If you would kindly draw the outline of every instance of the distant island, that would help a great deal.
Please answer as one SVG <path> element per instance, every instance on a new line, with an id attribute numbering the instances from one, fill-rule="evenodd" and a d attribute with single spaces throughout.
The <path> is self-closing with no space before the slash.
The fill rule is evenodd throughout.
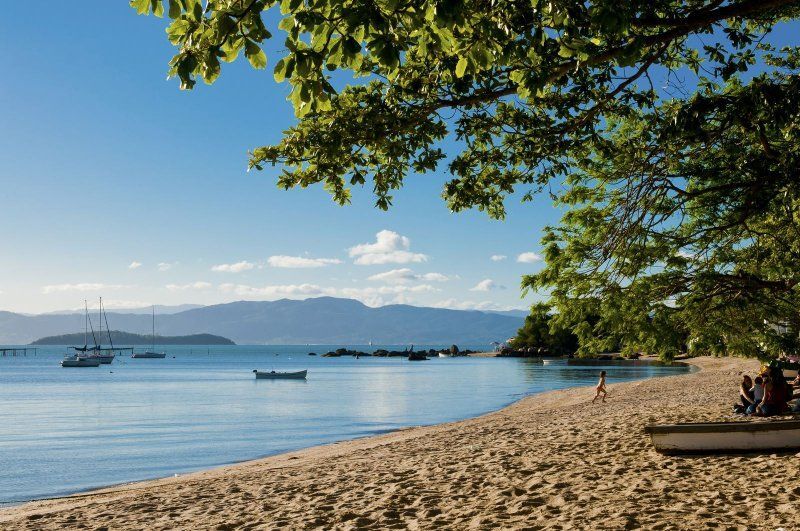
<path id="1" fill-rule="evenodd" d="M 161 345 L 235 345 L 234 341 L 221 336 L 210 334 L 194 334 L 181 336 L 164 336 L 156 335 L 154 344 Z M 84 333 L 71 333 L 44 337 L 33 341 L 30 345 L 82 345 L 84 341 Z M 111 338 L 114 344 L 121 345 L 149 345 L 153 343 L 152 336 L 119 331 L 111 331 Z M 103 333 L 102 342 L 107 343 L 108 339 L 107 333 Z M 89 339 L 91 345 L 92 341 L 91 335 Z"/>

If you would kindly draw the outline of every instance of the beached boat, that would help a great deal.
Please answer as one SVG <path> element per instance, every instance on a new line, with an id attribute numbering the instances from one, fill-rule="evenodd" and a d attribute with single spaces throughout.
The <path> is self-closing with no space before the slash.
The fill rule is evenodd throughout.
<path id="1" fill-rule="evenodd" d="M 85 357 L 74 355 L 70 356 L 66 356 L 61 362 L 61 366 L 66 368 L 81 367 L 98 367 L 101 363 L 99 359 L 95 357 Z"/>
<path id="2" fill-rule="evenodd" d="M 255 374 L 256 379 L 306 379 L 307 374 L 307 370 L 298 371 L 292 372 L 287 372 L 271 371 L 267 372 L 255 370 L 251 371 Z"/>
<path id="3" fill-rule="evenodd" d="M 138 359 L 161 359 L 165 358 L 166 354 L 165 352 L 155 352 L 155 306 L 153 306 L 152 311 L 152 339 L 151 350 L 143 353 L 132 353 L 131 358 Z"/>
<path id="4" fill-rule="evenodd" d="M 703 453 L 713 453 L 726 452 L 731 453 L 765 451 L 784 451 L 800 449 L 800 421 L 796 420 L 786 421 L 694 423 L 655 425 L 645 426 L 645 432 L 650 434 L 654 446 L 657 451 L 667 454 Z"/>

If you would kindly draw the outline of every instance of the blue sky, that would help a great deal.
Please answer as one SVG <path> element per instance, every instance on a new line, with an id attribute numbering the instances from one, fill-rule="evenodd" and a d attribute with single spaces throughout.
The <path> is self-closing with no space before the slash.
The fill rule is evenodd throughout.
<path id="1" fill-rule="evenodd" d="M 103 295 L 110 308 L 140 307 L 151 304 L 210 303 L 331 295 L 357 298 L 373 306 L 396 302 L 457 308 L 525 308 L 539 297 L 520 298 L 520 276 L 541 269 L 539 241 L 543 225 L 557 222 L 559 215 L 546 196 L 524 205 L 511 198 L 506 221 L 493 221 L 480 212 L 450 213 L 439 196 L 448 173 L 409 177 L 390 212 L 375 210 L 370 192 L 356 190 L 352 206 L 338 207 L 320 187 L 284 192 L 275 186 L 277 169 L 246 173 L 247 149 L 277 142 L 283 130 L 294 122 L 287 86 L 274 84 L 271 71 L 280 53 L 280 37 L 269 42 L 267 71 L 254 71 L 243 61 L 223 66 L 223 74 L 212 87 L 199 83 L 193 92 L 180 92 L 176 80 L 166 80 L 167 62 L 175 52 L 164 36 L 165 20 L 137 16 L 123 0 L 80 4 L 57 2 L 9 3 L 0 24 L 0 44 L 5 65 L 0 88 L 0 202 L 2 206 L 0 278 L 0 309 L 35 312 L 81 307 L 83 299 Z M 776 31 L 775 42 L 792 42 L 797 24 Z"/>
<path id="2" fill-rule="evenodd" d="M 517 262 L 521 253 L 538 253 L 542 226 L 558 218 L 548 198 L 524 205 L 511 200 L 507 221 L 491 221 L 481 212 L 450 213 L 439 196 L 448 173 L 410 177 L 390 212 L 375 210 L 369 191 L 356 192 L 352 206 L 337 207 L 320 187 L 286 192 L 276 188 L 276 170 L 246 173 L 247 149 L 275 142 L 294 120 L 285 85 L 274 84 L 271 72 L 277 56 L 270 52 L 267 71 L 254 71 L 244 61 L 224 66 L 223 74 L 213 86 L 198 84 L 193 92 L 180 92 L 176 80 L 166 80 L 167 62 L 174 52 L 164 35 L 165 20 L 136 16 L 125 1 L 76 5 L 58 2 L 9 4 L 0 26 L 5 72 L 0 83 L 0 188 L 2 195 L 0 309 L 35 312 L 81 307 L 83 299 L 103 295 L 110 307 L 307 297 L 326 294 L 357 298 L 374 305 L 396 302 L 464 308 L 526 308 L 535 298 L 520 299 L 520 276 L 539 269 L 541 262 Z M 352 247 L 373 243 L 383 230 L 383 246 L 366 259 L 350 255 Z M 336 261 L 323 264 L 269 257 L 295 257 Z M 235 272 L 213 271 L 213 266 L 242 263 Z M 274 265 L 316 265 L 320 267 L 278 267 Z M 491 255 L 508 257 L 494 262 Z"/>

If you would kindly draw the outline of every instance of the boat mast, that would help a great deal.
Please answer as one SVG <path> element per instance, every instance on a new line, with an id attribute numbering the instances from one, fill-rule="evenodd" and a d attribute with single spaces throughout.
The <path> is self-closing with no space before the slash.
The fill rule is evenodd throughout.
<path id="1" fill-rule="evenodd" d="M 101 306 L 101 310 L 103 314 L 105 320 L 109 342 L 111 348 L 113 351 L 114 346 L 113 345 L 113 340 L 110 333 L 110 327 L 108 324 L 107 318 L 107 314 L 102 308 L 102 304 Z"/>
<path id="2" fill-rule="evenodd" d="M 100 342 L 97 346 L 98 346 L 98 352 L 99 354 L 102 340 L 102 297 L 99 297 L 99 332 L 98 334 Z"/>
<path id="3" fill-rule="evenodd" d="M 152 343 L 151 348 L 154 353 L 155 351 L 155 331 L 154 333 L 155 327 L 155 307 L 153 304 L 152 309 Z"/>
<path id="4" fill-rule="evenodd" d="M 85 326 L 84 343 L 84 347 L 85 349 L 88 345 L 88 303 L 86 299 L 85 300 Z"/>

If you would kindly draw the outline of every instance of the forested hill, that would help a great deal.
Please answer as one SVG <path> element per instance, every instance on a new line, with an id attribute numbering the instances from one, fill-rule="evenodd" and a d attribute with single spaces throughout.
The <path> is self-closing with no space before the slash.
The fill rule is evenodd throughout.
<path id="1" fill-rule="evenodd" d="M 161 345 L 235 345 L 233 341 L 221 336 L 210 334 L 194 334 L 182 336 L 156 336 L 154 344 Z M 44 337 L 32 342 L 31 345 L 82 345 L 85 337 L 83 333 L 71 333 Z M 152 335 L 143 335 L 120 331 L 111 331 L 111 339 L 115 345 L 149 345 L 153 342 Z M 108 335 L 103 332 L 103 337 L 98 339 L 104 344 L 108 344 Z M 89 345 L 94 344 L 93 339 L 89 335 Z"/>

